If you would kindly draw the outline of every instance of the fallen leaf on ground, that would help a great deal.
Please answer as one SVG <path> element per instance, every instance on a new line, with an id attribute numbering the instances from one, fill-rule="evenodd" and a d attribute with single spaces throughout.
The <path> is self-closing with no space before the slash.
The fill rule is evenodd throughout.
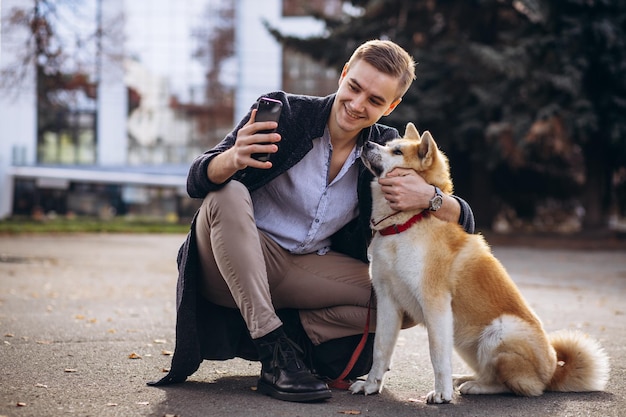
<path id="1" fill-rule="evenodd" d="M 130 359 L 141 359 L 142 357 L 136 353 L 134 352 L 133 352 L 127 357 Z"/>
<path id="2" fill-rule="evenodd" d="M 173 352 L 168 350 L 162 350 L 162 355 L 169 356 L 173 355 Z"/>
<path id="3" fill-rule="evenodd" d="M 117 403 L 107 403 L 106 406 L 110 407 L 114 407 L 118 405 Z"/>
<path id="4" fill-rule="evenodd" d="M 155 339 L 152 341 L 156 344 L 163 344 L 167 343 L 166 339 Z"/>
<path id="5" fill-rule="evenodd" d="M 71 368 L 68 368 L 64 369 L 64 372 L 69 373 L 73 373 L 78 371 L 77 369 Z"/>
<path id="6" fill-rule="evenodd" d="M 34 385 L 36 386 L 34 387 L 43 388 L 48 388 L 48 386 L 44 384 L 38 383 Z"/>
<path id="7" fill-rule="evenodd" d="M 17 405 L 19 407 L 24 407 L 28 405 L 24 402 L 17 402 L 16 406 Z"/>
<path id="8" fill-rule="evenodd" d="M 147 401 L 143 401 L 141 402 L 137 402 L 138 405 L 149 405 L 149 402 Z"/>
<path id="9" fill-rule="evenodd" d="M 360 415 L 361 413 L 360 411 L 356 410 L 344 410 L 346 411 L 342 411 L 338 412 L 341 414 L 352 415 Z"/>

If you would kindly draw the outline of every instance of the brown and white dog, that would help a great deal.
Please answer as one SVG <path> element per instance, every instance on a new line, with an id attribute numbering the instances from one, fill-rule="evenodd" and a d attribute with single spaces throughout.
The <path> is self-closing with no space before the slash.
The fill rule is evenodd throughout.
<path id="1" fill-rule="evenodd" d="M 596 391 L 605 389 L 609 374 L 609 358 L 597 342 L 578 332 L 562 331 L 547 335 L 541 323 L 499 261 L 495 258 L 483 237 L 477 234 L 467 234 L 459 225 L 439 220 L 426 212 L 394 212 L 384 198 L 378 181 L 372 181 L 373 201 L 372 223 L 375 234 L 369 250 L 371 259 L 370 272 L 377 299 L 377 320 L 373 364 L 366 380 L 353 383 L 350 388 L 352 393 L 374 394 L 381 392 L 404 314 L 425 325 L 428 333 L 430 355 L 435 377 L 434 390 L 427 395 L 427 403 L 446 403 L 452 400 L 455 385 L 462 394 L 513 393 L 524 396 L 539 396 L 545 391 Z M 362 160 L 376 177 L 383 177 L 395 167 L 412 168 L 429 183 L 437 186 L 445 193 L 451 194 L 453 189 L 447 157 L 439 150 L 428 130 L 420 136 L 413 123 L 408 123 L 404 138 L 394 140 L 383 146 L 368 141 L 362 154 Z M 463 376 L 452 376 L 452 347 L 476 374 Z M 398 233 L 379 233 L 395 226 Z"/>

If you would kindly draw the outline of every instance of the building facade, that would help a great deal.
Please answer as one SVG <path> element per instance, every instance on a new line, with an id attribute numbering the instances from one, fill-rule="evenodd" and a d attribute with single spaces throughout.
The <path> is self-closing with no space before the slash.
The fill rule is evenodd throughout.
<path id="1" fill-rule="evenodd" d="M 297 1 L 265 0 L 235 0 L 234 55 L 227 74 L 233 81 L 233 99 L 229 104 L 208 106 L 193 100 L 182 100 L 170 92 L 168 81 L 134 59 L 115 59 L 124 48 L 123 44 L 100 43 L 99 48 L 116 50 L 116 54 L 99 53 L 95 84 L 93 84 L 96 94 L 86 87 L 77 97 L 75 109 L 63 117 L 63 128 L 44 132 L 42 121 L 49 115 L 39 101 L 37 69 L 28 67 L 17 91 L 5 90 L 0 93 L 0 219 L 15 215 L 43 215 L 47 213 L 98 216 L 135 214 L 173 218 L 184 217 L 194 210 L 194 203 L 189 203 L 185 189 L 187 169 L 192 159 L 225 135 L 262 93 L 285 88 L 292 92 L 326 94 L 336 87 L 336 72 L 318 68 L 304 57 L 285 53 L 264 27 L 264 20 L 290 34 L 303 35 L 319 33 L 323 29 L 320 23 L 307 16 Z M 0 71 L 6 71 L 11 64 L 19 60 L 29 33 L 26 29 L 20 31 L 3 25 L 0 29 Z M 94 0 L 98 6 L 100 23 L 118 19 L 126 9 L 126 0 Z M 22 0 L 3 0 L 0 4 L 0 15 L 4 20 L 15 7 L 25 8 Z M 310 1 L 315 7 L 338 11 L 341 1 Z M 126 27 L 127 37 L 133 36 L 133 29 Z"/>

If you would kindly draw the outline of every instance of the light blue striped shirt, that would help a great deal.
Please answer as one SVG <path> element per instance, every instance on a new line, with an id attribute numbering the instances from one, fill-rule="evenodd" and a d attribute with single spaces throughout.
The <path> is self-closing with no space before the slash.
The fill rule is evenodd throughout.
<path id="1" fill-rule="evenodd" d="M 361 148 L 355 146 L 335 179 L 328 185 L 332 146 L 327 127 L 323 136 L 313 141 L 313 148 L 300 162 L 266 185 L 252 193 L 252 197 L 257 227 L 266 233 L 282 247 L 294 254 L 303 254 L 316 252 L 322 256 L 329 250 L 331 236 L 358 215 L 357 183 L 359 166 L 355 163 L 360 156 Z"/>

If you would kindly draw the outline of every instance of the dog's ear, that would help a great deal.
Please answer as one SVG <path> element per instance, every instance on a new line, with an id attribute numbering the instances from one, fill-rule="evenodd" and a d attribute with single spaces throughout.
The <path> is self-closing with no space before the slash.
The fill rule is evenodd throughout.
<path id="1" fill-rule="evenodd" d="M 418 140 L 420 137 L 420 135 L 414 124 L 410 122 L 406 125 L 404 138 Z"/>
<path id="2" fill-rule="evenodd" d="M 432 163 L 433 157 L 433 152 L 435 152 L 437 146 L 429 131 L 426 131 L 422 134 L 420 144 L 418 148 L 418 155 L 422 160 L 424 165 L 428 166 Z"/>

